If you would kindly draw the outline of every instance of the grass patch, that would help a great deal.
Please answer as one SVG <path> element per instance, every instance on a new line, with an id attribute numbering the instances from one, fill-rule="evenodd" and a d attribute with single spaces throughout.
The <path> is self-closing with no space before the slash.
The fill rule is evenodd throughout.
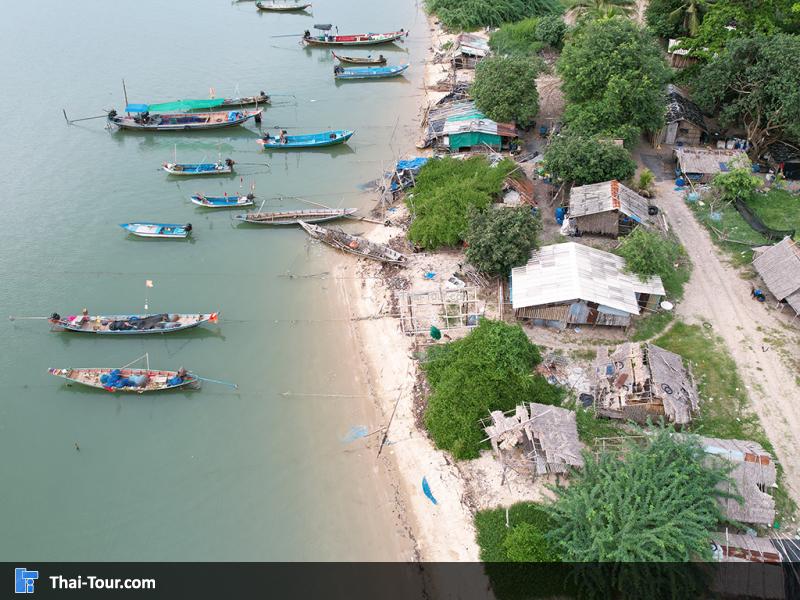
<path id="1" fill-rule="evenodd" d="M 690 431 L 706 436 L 727 439 L 755 440 L 775 457 L 775 452 L 757 415 L 749 409 L 749 402 L 745 386 L 737 371 L 736 364 L 719 337 L 704 327 L 676 322 L 667 332 L 655 340 L 655 344 L 682 356 L 691 367 L 698 385 L 701 398 L 700 413 L 691 424 Z M 786 491 L 782 467 L 778 465 L 778 488 L 772 493 L 776 501 L 777 520 L 782 523 L 792 517 L 797 507 Z"/>
<path id="2" fill-rule="evenodd" d="M 626 433 L 622 427 L 623 421 L 595 417 L 594 412 L 579 406 L 575 408 L 576 414 L 577 428 L 580 441 L 591 448 L 598 438 L 603 438 L 624 436 Z"/>
<path id="3" fill-rule="evenodd" d="M 785 190 L 774 189 L 765 194 L 755 194 L 752 199 L 748 200 L 747 204 L 768 227 L 775 229 L 794 229 L 800 231 L 800 195 L 793 194 Z"/>
<path id="4" fill-rule="evenodd" d="M 650 339 L 662 332 L 672 321 L 675 314 L 671 311 L 662 311 L 657 313 L 652 313 L 643 318 L 636 320 L 634 330 L 632 336 L 632 341 L 645 341 Z"/>
<path id="5" fill-rule="evenodd" d="M 570 350 L 570 356 L 575 359 L 580 360 L 589 360 L 593 361 L 596 357 L 596 353 L 595 349 L 591 348 L 585 348 L 579 349 Z"/>

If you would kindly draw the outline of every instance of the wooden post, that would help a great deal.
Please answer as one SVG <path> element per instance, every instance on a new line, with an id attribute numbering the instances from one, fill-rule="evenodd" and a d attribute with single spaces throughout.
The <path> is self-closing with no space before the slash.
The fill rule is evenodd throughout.
<path id="1" fill-rule="evenodd" d="M 124 97 L 125 103 L 127 109 L 128 103 L 129 105 L 128 99 L 125 81 L 122 78 L 122 82 Z M 131 113 L 127 113 L 127 111 L 125 112 L 129 115 Z"/>

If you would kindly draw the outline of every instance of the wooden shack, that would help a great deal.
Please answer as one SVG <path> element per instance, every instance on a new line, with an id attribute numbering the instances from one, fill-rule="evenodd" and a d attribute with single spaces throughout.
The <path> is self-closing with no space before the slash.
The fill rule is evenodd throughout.
<path id="1" fill-rule="evenodd" d="M 786 236 L 781 242 L 769 247 L 756 249 L 756 255 L 753 262 L 753 266 L 769 291 L 778 301 L 781 307 L 787 305 L 800 316 L 800 248 L 795 241 Z"/>
<path id="2" fill-rule="evenodd" d="M 675 86 L 669 84 L 667 92 L 667 103 L 665 119 L 665 126 L 658 131 L 653 137 L 653 145 L 684 145 L 695 146 L 699 145 L 707 140 L 709 130 L 704 117 L 698 106 L 687 97 Z"/>
<path id="3" fill-rule="evenodd" d="M 745 151 L 738 149 L 722 149 L 675 147 L 674 152 L 677 163 L 676 174 L 680 174 L 694 182 L 707 183 L 711 181 L 715 175 L 730 171 L 740 166 L 746 166 L 750 164 Z"/>
<path id="4" fill-rule="evenodd" d="M 675 39 L 668 39 L 667 52 L 670 66 L 677 69 L 682 69 L 697 63 L 698 59 L 694 56 L 692 56 L 690 50 L 681 47 L 681 40 Z"/>
<path id="5" fill-rule="evenodd" d="M 615 180 L 605 182 L 573 187 L 570 192 L 568 217 L 575 220 L 576 227 L 579 232 L 606 235 L 615 238 L 628 233 L 637 225 L 651 227 L 655 224 L 648 213 L 649 202 L 642 196 Z"/>

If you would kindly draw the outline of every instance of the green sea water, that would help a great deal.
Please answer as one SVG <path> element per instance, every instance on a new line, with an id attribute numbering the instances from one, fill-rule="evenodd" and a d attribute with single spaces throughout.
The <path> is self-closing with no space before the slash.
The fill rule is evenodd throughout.
<path id="1" fill-rule="evenodd" d="M 327 277 L 286 277 L 329 272 L 333 260 L 348 260 L 309 243 L 300 229 L 262 229 L 235 224 L 231 211 L 206 211 L 188 203 L 190 193 L 235 192 L 254 183 L 267 208 L 310 206 L 285 197 L 296 196 L 333 206 L 373 207 L 375 199 L 362 191 L 418 134 L 413 122 L 421 100 L 422 63 L 428 42 L 425 19 L 413 0 L 314 0 L 313 15 L 258 13 L 252 2 L 143 0 L 132 4 L 91 0 L 5 3 L 0 21 L 2 206 L 0 227 L 0 443 L 0 560 L 321 560 L 394 559 L 402 541 L 393 523 L 391 496 L 375 482 L 373 453 L 342 441 L 351 427 L 377 425 L 345 322 L 337 282 Z M 203 134 L 143 134 L 108 131 L 102 119 L 66 125 L 61 108 L 73 119 L 124 106 L 122 78 L 130 101 L 147 103 L 189 98 L 254 94 L 262 89 L 274 95 L 261 126 L 299 133 L 331 129 L 355 129 L 351 143 L 331 150 L 274 154 L 260 152 L 255 124 Z M 336 23 L 341 33 L 410 29 L 406 43 L 375 48 L 393 63 L 412 63 L 406 77 L 382 82 L 334 83 L 332 58 L 326 49 L 304 49 L 293 36 L 316 23 Z M 64 385 L 47 367 L 120 366 L 148 352 L 152 367 L 174 369 L 183 366 L 203 376 L 239 383 L 238 390 L 206 383 L 200 392 L 126 396 Z M 86 306 L 92 314 L 143 312 L 145 305 L 153 312 L 222 311 L 220 325 L 165 336 L 114 338 L 50 332 L 46 321 L 5 321 L 5 315 L 73 314 Z M 186 163 L 230 157 L 239 163 L 236 177 L 172 180 L 158 168 L 174 156 Z M 135 220 L 194 224 L 192 241 L 130 239 L 117 224 Z"/>

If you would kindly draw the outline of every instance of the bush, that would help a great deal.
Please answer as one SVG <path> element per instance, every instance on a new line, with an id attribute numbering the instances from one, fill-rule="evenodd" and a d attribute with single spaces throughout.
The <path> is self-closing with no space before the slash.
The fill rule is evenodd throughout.
<path id="1" fill-rule="evenodd" d="M 568 27 L 560 15 L 547 15 L 540 18 L 535 29 L 535 38 L 539 41 L 545 43 L 551 47 L 557 49 L 561 48 L 562 43 Z"/>
<path id="2" fill-rule="evenodd" d="M 540 19 L 533 17 L 517 22 L 504 24 L 497 30 L 490 35 L 489 45 L 496 55 L 531 56 L 536 54 L 546 46 L 538 37 L 536 32 Z"/>
<path id="3" fill-rule="evenodd" d="M 540 63 L 529 58 L 515 57 L 489 56 L 477 64 L 475 75 L 475 79 L 470 92 L 475 101 L 476 107 L 493 120 L 500 122 L 514 121 L 524 127 L 534 122 L 539 109 L 539 100 L 536 79 L 540 71 Z"/>
<path id="4" fill-rule="evenodd" d="M 483 320 L 465 339 L 431 347 L 422 366 L 432 391 L 425 414 L 425 424 L 432 439 L 437 447 L 451 452 L 455 459 L 477 458 L 485 434 L 480 427 L 480 419 L 487 418 L 492 410 L 508 411 L 523 402 L 547 402 L 552 400 L 553 393 L 548 384 L 532 376 L 532 370 L 541 360 L 538 348 L 532 344 L 520 326 L 513 326 L 500 321 Z"/>
<path id="5" fill-rule="evenodd" d="M 530 256 L 531 249 L 538 247 L 537 239 L 541 226 L 540 219 L 532 214 L 530 207 L 504 208 L 496 210 L 478 211 L 472 212 L 466 237 L 466 259 L 479 270 L 492 275 L 509 275 L 512 268 L 526 263 Z"/>
<path id="6" fill-rule="evenodd" d="M 674 299 L 680 299 L 683 294 L 683 287 L 689 279 L 691 272 L 691 263 L 684 249 L 678 242 L 671 238 L 666 238 L 660 234 L 637 226 L 633 231 L 622 240 L 616 253 L 626 259 L 626 269 L 644 280 L 656 274 L 660 277 L 667 293 Z"/>
<path id="7" fill-rule="evenodd" d="M 532 503 L 519 503 L 509 507 L 509 523 L 510 527 L 506 527 L 506 508 L 478 511 L 474 518 L 477 542 L 480 548 L 480 558 L 484 563 L 514 561 L 510 554 L 517 555 L 533 542 L 536 544 L 536 549 L 528 553 L 533 556 L 527 561 L 550 562 L 560 561 L 560 557 L 557 550 L 545 536 L 555 525 L 546 507 Z"/>
<path id="8" fill-rule="evenodd" d="M 497 27 L 505 23 L 517 21 L 529 17 L 563 12 L 563 6 L 556 0 L 426 0 L 428 11 L 436 14 L 447 29 L 461 31 L 470 31 L 486 26 Z"/>
<path id="9" fill-rule="evenodd" d="M 752 200 L 757 189 L 761 188 L 762 180 L 752 174 L 749 168 L 736 168 L 728 172 L 719 173 L 714 176 L 712 183 L 714 188 L 720 195 L 722 201 L 733 202 L 737 197 L 744 201 Z"/>
<path id="10" fill-rule="evenodd" d="M 615 179 L 623 181 L 633 176 L 636 169 L 636 164 L 626 149 L 611 142 L 569 133 L 558 137 L 547 147 L 544 157 L 545 169 L 562 180 L 580 185 L 585 185 Z"/>
<path id="11" fill-rule="evenodd" d="M 494 198 L 501 192 L 504 180 L 515 167 L 513 161 L 505 160 L 492 167 L 485 157 L 479 156 L 464 160 L 457 160 L 449 157 L 429 162 L 420 170 L 413 193 L 408 195 L 406 200 L 414 217 L 408 235 L 411 241 L 427 249 L 455 245 L 462 241 L 467 232 L 468 216 L 471 209 L 483 210 L 489 206 Z"/>

